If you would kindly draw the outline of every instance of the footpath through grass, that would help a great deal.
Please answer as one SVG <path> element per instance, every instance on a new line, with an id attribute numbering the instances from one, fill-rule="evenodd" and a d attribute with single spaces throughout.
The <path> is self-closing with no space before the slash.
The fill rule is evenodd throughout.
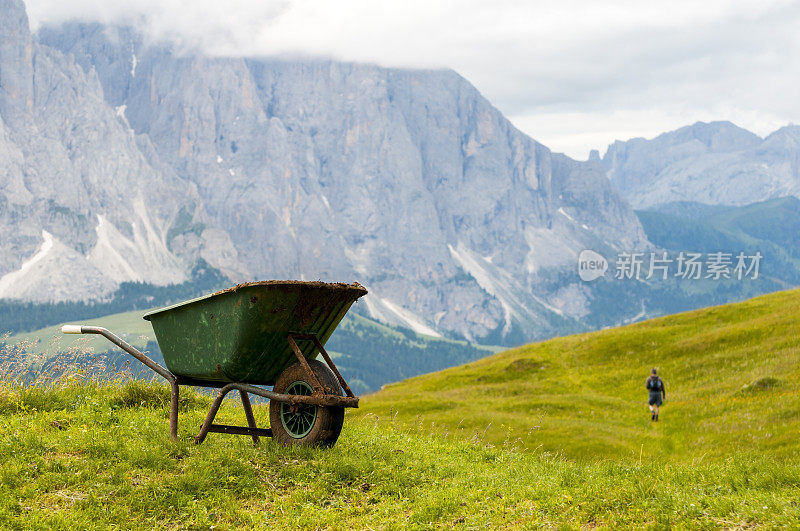
<path id="1" fill-rule="evenodd" d="M 164 385 L 134 383 L 111 384 L 64 384 L 48 388 L 0 387 L 0 527 L 13 529 L 72 528 L 90 529 L 127 528 L 229 528 L 374 529 L 447 527 L 534 528 L 542 526 L 591 527 L 697 527 L 800 526 L 800 463 L 776 461 L 767 455 L 739 453 L 711 462 L 699 456 L 679 462 L 627 459 L 577 462 L 539 451 L 524 451 L 456 438 L 442 431 L 402 427 L 387 420 L 349 414 L 340 442 L 331 450 L 283 448 L 265 439 L 258 448 L 246 437 L 211 434 L 201 447 L 190 443 L 209 405 L 207 397 L 187 393 L 181 414 L 180 443 L 167 440 L 167 391 Z M 242 409 L 228 405 L 222 408 L 220 422 L 242 423 Z M 255 405 L 256 421 L 266 426 L 267 407 Z"/>
<path id="2" fill-rule="evenodd" d="M 783 461 L 800 459 L 800 289 L 766 295 L 743 302 L 654 319 L 628 326 L 549 340 L 506 351 L 462 366 L 392 384 L 364 399 L 359 414 L 371 413 L 404 426 L 448 430 L 465 438 L 478 436 L 496 445 L 510 439 L 525 448 L 561 453 L 569 458 L 591 461 L 621 458 L 684 464 L 699 459 L 721 461 L 745 451 Z M 650 422 L 644 380 L 655 365 L 666 383 L 667 397 L 659 423 Z"/>

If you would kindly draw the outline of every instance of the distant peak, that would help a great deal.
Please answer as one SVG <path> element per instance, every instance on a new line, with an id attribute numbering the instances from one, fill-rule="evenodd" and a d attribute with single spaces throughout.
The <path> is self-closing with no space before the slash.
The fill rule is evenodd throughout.
<path id="1" fill-rule="evenodd" d="M 775 136 L 790 136 L 794 137 L 800 135 L 800 125 L 791 123 L 782 127 L 771 133 L 767 138 Z"/>
<path id="2" fill-rule="evenodd" d="M 13 15 L 21 13 L 25 13 L 25 3 L 21 0 L 0 0 L 0 11 L 2 11 L 4 15 L 3 19 L 11 18 L 7 15 Z"/>
<path id="3" fill-rule="evenodd" d="M 800 126 L 794 124 L 790 124 L 779 129 L 768 135 L 763 144 L 763 149 L 769 150 L 786 151 L 794 151 L 800 148 Z"/>
<path id="4" fill-rule="evenodd" d="M 755 147 L 764 140 L 757 135 L 728 121 L 718 121 L 706 122 L 698 121 L 691 125 L 660 135 L 656 140 L 666 141 L 671 144 L 679 144 L 693 140 L 700 141 L 711 151 L 717 152 L 734 151 Z"/>
<path id="5" fill-rule="evenodd" d="M 733 131 L 746 133 L 750 135 L 757 136 L 753 133 L 727 120 L 720 120 L 708 122 L 698 121 L 693 124 L 680 129 L 678 130 L 689 129 L 700 131 Z"/>
<path id="6" fill-rule="evenodd" d="M 0 16 L 0 42 L 8 38 L 9 36 L 17 38 L 20 36 L 30 36 L 29 23 L 24 3 L 20 0 L 0 0 L 0 12 L 3 16 Z"/>

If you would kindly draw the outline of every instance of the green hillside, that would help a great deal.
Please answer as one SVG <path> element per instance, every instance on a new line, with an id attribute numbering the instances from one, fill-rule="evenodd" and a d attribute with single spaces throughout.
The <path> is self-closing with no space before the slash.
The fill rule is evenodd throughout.
<path id="1" fill-rule="evenodd" d="M 386 325 L 351 312 L 345 318 L 328 341 L 326 348 L 333 353 L 337 364 L 355 392 L 364 392 L 378 389 L 383 385 L 423 373 L 432 372 L 478 359 L 496 353 L 499 348 L 442 338 L 422 335 L 408 329 Z"/>
<path id="2" fill-rule="evenodd" d="M 63 335 L 60 331 L 61 324 L 85 324 L 89 323 L 107 328 L 113 331 L 138 348 L 144 348 L 149 341 L 154 341 L 155 337 L 150 323 L 142 318 L 147 310 L 136 310 L 63 323 L 28 332 L 22 332 L 8 336 L 6 342 L 11 343 L 37 343 L 42 349 L 65 349 L 82 340 L 89 341 L 91 346 L 102 352 L 106 345 L 101 338 L 90 336 L 86 337 L 68 336 Z"/>
<path id="3" fill-rule="evenodd" d="M 786 459 L 800 456 L 800 293 L 800 289 L 762 296 L 744 302 L 655 319 L 628 326 L 550 340 L 514 349 L 459 367 L 393 384 L 366 398 L 359 415 L 367 413 L 409 427 L 420 427 L 468 438 L 478 435 L 495 444 L 512 442 L 526 448 L 552 452 L 584 460 L 628 458 L 674 462 L 696 458 L 717 459 L 744 452 Z M 655 365 L 666 382 L 667 398 L 659 423 L 651 423 L 647 410 L 644 380 Z"/>
<path id="4" fill-rule="evenodd" d="M 794 197 L 784 197 L 742 206 L 707 205 L 690 202 L 677 202 L 660 205 L 648 210 L 636 211 L 649 240 L 659 247 L 673 251 L 691 251 L 707 253 L 722 251 L 735 255 L 741 252 L 749 254 L 759 251 L 763 256 L 760 273 L 770 281 L 759 288 L 764 292 L 800 282 L 800 247 L 797 242 L 800 231 L 800 200 Z"/>

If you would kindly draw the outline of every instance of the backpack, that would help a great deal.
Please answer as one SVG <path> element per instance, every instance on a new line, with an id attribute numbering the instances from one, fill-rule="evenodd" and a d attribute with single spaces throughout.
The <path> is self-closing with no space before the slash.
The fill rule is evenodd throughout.
<path id="1" fill-rule="evenodd" d="M 661 383 L 660 377 L 656 376 L 656 377 L 648 379 L 647 388 L 652 391 L 655 392 L 659 392 L 661 389 L 662 384 Z"/>

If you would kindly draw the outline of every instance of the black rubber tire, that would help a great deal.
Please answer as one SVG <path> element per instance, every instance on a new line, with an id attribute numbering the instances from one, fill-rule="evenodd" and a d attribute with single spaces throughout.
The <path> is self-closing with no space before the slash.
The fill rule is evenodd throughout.
<path id="1" fill-rule="evenodd" d="M 340 435 L 344 420 L 344 407 L 310 406 L 316 408 L 316 417 L 310 430 L 305 436 L 298 438 L 291 435 L 286 429 L 281 419 L 282 403 L 270 400 L 270 423 L 273 438 L 276 442 L 286 445 L 310 445 L 328 447 L 332 447 Z M 341 387 L 337 379 L 330 369 L 323 363 L 317 360 L 308 360 L 309 365 L 324 388 L 326 394 L 343 395 Z M 283 371 L 273 388 L 273 392 L 284 393 L 293 383 L 301 381 L 313 386 L 299 361 Z"/>

